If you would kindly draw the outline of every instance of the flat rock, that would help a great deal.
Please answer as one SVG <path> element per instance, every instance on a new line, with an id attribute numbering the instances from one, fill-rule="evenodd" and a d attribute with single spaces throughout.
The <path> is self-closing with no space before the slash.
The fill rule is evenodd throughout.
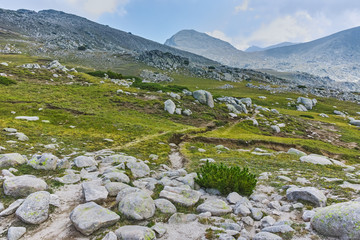
<path id="1" fill-rule="evenodd" d="M 195 221 L 197 219 L 197 215 L 193 214 L 175 213 L 169 218 L 168 223 L 171 224 L 180 224 L 189 223 Z"/>
<path id="2" fill-rule="evenodd" d="M 196 210 L 199 212 L 203 213 L 204 212 L 209 212 L 214 216 L 219 216 L 232 212 L 232 209 L 227 203 L 220 199 L 210 199 L 212 200 L 207 200 L 202 204 L 198 206 Z"/>
<path id="3" fill-rule="evenodd" d="M 18 120 L 35 121 L 38 121 L 39 119 L 39 117 L 35 116 L 18 116 L 14 118 Z"/>
<path id="4" fill-rule="evenodd" d="M 97 163 L 93 157 L 83 156 L 79 156 L 74 159 L 74 161 L 75 165 L 80 168 L 95 166 L 97 165 Z"/>
<path id="5" fill-rule="evenodd" d="M 103 174 L 103 178 L 109 180 L 113 182 L 119 182 L 128 183 L 130 182 L 130 178 L 124 173 L 120 171 L 113 171 L 115 172 L 110 172 Z"/>
<path id="6" fill-rule="evenodd" d="M 129 225 L 127 226 L 123 226 L 119 228 L 115 231 L 115 233 L 118 238 L 118 239 L 125 240 L 151 240 L 156 239 L 156 237 L 155 232 L 151 229 L 146 227 L 133 225 Z"/>
<path id="7" fill-rule="evenodd" d="M 128 185 L 120 182 L 110 182 L 106 184 L 105 187 L 109 194 L 109 196 L 117 196 L 118 193 L 122 190 L 131 186 Z"/>
<path id="8" fill-rule="evenodd" d="M 16 212 L 17 208 L 24 202 L 24 199 L 17 199 L 17 200 L 13 202 L 13 203 L 9 205 L 9 207 L 4 210 L 0 213 L 0 217 L 2 217 L 10 215 Z"/>
<path id="9" fill-rule="evenodd" d="M 142 220 L 150 218 L 155 214 L 155 205 L 154 201 L 149 194 L 143 191 L 136 191 L 138 192 L 133 192 L 126 195 L 119 203 L 118 207 L 119 211 L 127 217 L 131 219 L 138 220 Z"/>
<path id="10" fill-rule="evenodd" d="M 213 98 L 210 92 L 203 90 L 198 90 L 193 92 L 193 97 L 197 100 L 202 104 L 205 104 L 212 108 L 214 107 L 214 103 Z"/>
<path id="11" fill-rule="evenodd" d="M 149 169 L 148 165 L 143 162 L 142 161 L 138 162 L 131 161 L 126 164 L 127 167 L 131 170 L 132 174 L 135 178 L 139 178 L 147 176 L 150 172 L 150 167 Z"/>
<path id="12" fill-rule="evenodd" d="M 199 200 L 201 194 L 197 191 L 189 189 L 187 189 L 179 187 L 173 187 L 165 186 L 165 187 L 160 193 L 160 197 L 166 198 L 167 199 L 173 202 L 180 204 L 184 206 L 192 206 L 196 204 Z"/>
<path id="13" fill-rule="evenodd" d="M 34 192 L 46 190 L 47 186 L 46 182 L 41 179 L 34 177 L 36 176 L 28 175 L 21 175 L 23 176 L 11 177 L 13 178 L 8 178 L 4 181 L 3 186 L 4 191 L 5 195 L 9 195 L 15 197 L 24 197 Z"/>
<path id="14" fill-rule="evenodd" d="M 296 187 L 292 187 L 287 190 L 286 195 L 286 196 L 289 201 L 295 201 L 302 200 L 310 202 L 318 206 L 322 207 L 326 206 L 326 203 L 327 199 L 323 192 L 313 187 L 306 187 L 300 188 Z"/>
<path id="15" fill-rule="evenodd" d="M 76 229 L 85 235 L 89 235 L 101 228 L 111 226 L 121 219 L 115 212 L 113 212 L 106 208 L 102 207 L 97 204 L 93 202 L 87 202 L 89 203 L 82 204 L 78 206 L 71 212 L 70 217 L 71 222 L 73 223 Z"/>
<path id="16" fill-rule="evenodd" d="M 283 239 L 279 236 L 275 234 L 268 232 L 261 232 L 257 233 L 254 237 L 253 240 L 281 240 Z"/>
<path id="17" fill-rule="evenodd" d="M 27 164 L 31 166 L 36 169 L 49 170 L 54 170 L 56 169 L 59 158 L 49 153 L 45 153 L 41 155 L 35 155 L 29 160 Z"/>
<path id="18" fill-rule="evenodd" d="M 101 239 L 103 240 L 117 240 L 117 237 L 115 233 L 111 231 L 107 234 L 106 234 L 104 238 Z"/>
<path id="19" fill-rule="evenodd" d="M 21 238 L 26 232 L 26 228 L 24 227 L 10 227 L 8 230 L 7 236 L 7 240 L 17 240 Z"/>
<path id="20" fill-rule="evenodd" d="M 165 199 L 157 199 L 153 202 L 155 202 L 156 208 L 160 210 L 161 212 L 166 214 L 171 213 L 171 214 L 176 213 L 177 209 L 176 208 L 169 200 Z"/>
<path id="21" fill-rule="evenodd" d="M 227 198 L 226 198 L 229 203 L 231 204 L 235 204 L 240 201 L 242 200 L 242 196 L 240 196 L 237 192 L 233 192 L 229 194 L 228 194 Z"/>
<path id="22" fill-rule="evenodd" d="M 47 220 L 47 219 L 49 215 L 50 193 L 45 191 L 40 191 L 31 194 L 27 197 L 20 207 L 16 210 L 16 216 L 22 221 L 29 224 L 39 224 Z"/>
<path id="23" fill-rule="evenodd" d="M 86 202 L 90 202 L 92 201 L 99 202 L 103 201 L 107 199 L 108 193 L 107 189 L 103 186 L 102 186 L 100 181 L 89 181 L 91 182 L 86 182 L 82 183 L 82 188 L 85 199 Z"/>
<path id="24" fill-rule="evenodd" d="M 298 156 L 303 157 L 301 156 L 305 156 L 308 155 L 304 152 L 294 148 L 290 148 L 287 152 L 289 154 L 297 155 Z"/>
<path id="25" fill-rule="evenodd" d="M 295 230 L 290 226 L 286 224 L 282 224 L 284 225 L 278 225 L 266 227 L 261 230 L 265 232 L 277 233 L 281 233 L 294 232 Z"/>
<path id="26" fill-rule="evenodd" d="M 26 161 L 26 160 L 23 156 L 18 153 L 8 153 L 6 154 L 1 154 L 0 157 L 0 166 L 1 168 L 6 167 L 12 167 L 18 165 L 24 164 Z"/>
<path id="27" fill-rule="evenodd" d="M 330 159 L 324 156 L 319 155 L 315 154 L 309 154 L 311 155 L 303 156 L 300 159 L 301 162 L 305 162 L 314 164 L 323 165 L 332 165 L 333 163 Z"/>

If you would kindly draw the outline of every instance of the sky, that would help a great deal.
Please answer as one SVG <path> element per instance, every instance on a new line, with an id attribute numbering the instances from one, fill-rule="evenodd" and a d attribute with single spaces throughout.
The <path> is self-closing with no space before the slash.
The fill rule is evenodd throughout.
<path id="1" fill-rule="evenodd" d="M 0 8 L 11 9 L 28 9 L 37 11 L 47 9 L 53 9 L 75 14 L 106 25 L 162 43 L 180 30 L 187 29 L 194 29 L 200 32 L 204 32 L 212 36 L 229 42 L 237 48 L 243 50 L 253 45 L 264 47 L 284 42 L 306 42 L 354 27 L 360 26 L 360 0 L 355 0 L 0 0 Z"/>

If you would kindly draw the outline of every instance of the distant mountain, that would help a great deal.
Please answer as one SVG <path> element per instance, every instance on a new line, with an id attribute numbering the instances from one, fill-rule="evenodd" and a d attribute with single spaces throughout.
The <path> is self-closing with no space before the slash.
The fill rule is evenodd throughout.
<path id="1" fill-rule="evenodd" d="M 278 47 L 257 52 L 245 52 L 229 47 L 229 44 L 223 41 L 204 34 L 192 31 L 193 34 L 186 34 L 182 31 L 174 35 L 169 41 L 176 48 L 192 52 L 234 67 L 239 67 L 257 69 L 272 69 L 280 71 L 293 72 L 299 71 L 305 72 L 323 77 L 329 77 L 337 81 L 346 81 L 353 82 L 360 81 L 360 27 L 354 28 L 339 32 L 332 35 L 309 42 L 287 46 Z M 196 49 L 198 45 L 201 50 Z M 181 38 L 181 42 L 176 40 Z"/>
<path id="2" fill-rule="evenodd" d="M 115 53 L 122 51 L 126 51 L 135 54 L 146 51 L 157 50 L 188 58 L 192 61 L 200 63 L 213 64 L 215 62 L 200 56 L 164 45 L 129 33 L 96 23 L 81 17 L 59 11 L 51 10 L 45 10 L 37 12 L 23 9 L 15 11 L 10 10 L 0 9 L 0 29 L 9 31 L 29 37 L 34 40 L 43 44 L 43 47 L 46 51 L 58 49 L 63 50 L 77 50 L 78 48 L 84 50 L 97 50 Z"/>
<path id="3" fill-rule="evenodd" d="M 298 43 L 285 42 L 280 43 L 275 45 L 273 45 L 263 48 L 256 46 L 252 46 L 246 49 L 245 52 L 254 52 L 263 51 L 275 48 L 282 47 L 291 46 L 296 44 Z"/>

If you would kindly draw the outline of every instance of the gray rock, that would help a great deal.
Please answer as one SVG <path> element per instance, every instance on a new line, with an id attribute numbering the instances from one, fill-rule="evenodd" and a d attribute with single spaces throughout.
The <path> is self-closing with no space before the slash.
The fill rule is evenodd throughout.
<path id="1" fill-rule="evenodd" d="M 133 192 L 126 195 L 120 202 L 118 206 L 119 211 L 127 217 L 131 219 L 138 220 L 142 220 L 150 218 L 155 214 L 155 205 L 154 201 L 151 197 L 150 195 L 143 191 L 139 191 L 137 192 Z"/>
<path id="2" fill-rule="evenodd" d="M 275 224 L 276 220 L 270 216 L 265 216 L 265 217 L 261 219 L 260 223 L 262 228 L 265 228 L 271 226 Z"/>
<path id="3" fill-rule="evenodd" d="M 0 217 L 2 217 L 10 215 L 16 212 L 17 208 L 24 202 L 24 199 L 19 199 L 13 202 L 13 203 L 9 205 L 9 207 L 4 210 L 0 213 Z"/>
<path id="4" fill-rule="evenodd" d="M 85 235 L 89 235 L 101 228 L 110 226 L 116 223 L 121 218 L 117 214 L 105 208 L 100 206 L 93 202 L 87 202 L 89 203 L 82 204 L 78 206 L 72 211 L 70 215 L 70 219 L 74 225 L 76 229 Z"/>
<path id="5" fill-rule="evenodd" d="M 275 133 L 280 133 L 281 132 L 280 127 L 276 125 L 272 125 L 271 128 Z"/>
<path id="6" fill-rule="evenodd" d="M 11 177 L 13 178 L 8 178 L 4 181 L 3 186 L 4 191 L 5 195 L 9 195 L 15 197 L 23 197 L 27 196 L 32 193 L 39 191 L 47 190 L 47 186 L 46 182 L 41 179 L 34 177 L 36 176 L 28 175 L 21 175 L 23 176 Z"/>
<path id="7" fill-rule="evenodd" d="M 131 161 L 126 164 L 127 167 L 131 170 L 132 174 L 135 178 L 139 178 L 147 176 L 150 172 L 150 167 L 149 169 L 148 165 L 143 162 L 142 161 L 138 162 Z"/>
<path id="8" fill-rule="evenodd" d="M 308 98 L 300 97 L 297 99 L 297 103 L 300 103 L 304 105 L 307 110 L 310 110 L 315 106 L 316 102 L 314 100 L 314 102 L 310 99 Z M 315 104 L 313 103 L 315 102 Z"/>
<path id="9" fill-rule="evenodd" d="M 103 178 L 107 180 L 118 182 L 128 183 L 130 182 L 130 178 L 124 173 L 121 171 L 113 171 L 115 172 L 110 172 L 103 174 Z"/>
<path id="10" fill-rule="evenodd" d="M 167 231 L 167 230 L 164 226 L 164 225 L 160 223 L 156 223 L 155 225 L 150 228 L 155 232 L 158 237 L 160 237 L 164 236 Z"/>
<path id="11" fill-rule="evenodd" d="M 297 155 L 301 157 L 304 156 L 308 155 L 306 153 L 294 148 L 290 148 L 287 152 L 289 154 Z"/>
<path id="12" fill-rule="evenodd" d="M 192 111 L 189 109 L 185 109 L 182 113 L 183 115 L 188 116 L 192 115 Z"/>
<path id="13" fill-rule="evenodd" d="M 238 215 L 244 216 L 245 217 L 251 214 L 251 212 L 249 208 L 247 206 L 240 204 L 241 205 L 236 205 L 234 209 L 234 213 Z"/>
<path id="14" fill-rule="evenodd" d="M 262 229 L 262 231 L 266 232 L 277 233 L 281 233 L 294 232 L 295 230 L 290 226 L 286 224 L 282 224 L 284 225 L 280 225 L 270 226 Z"/>
<path id="15" fill-rule="evenodd" d="M 167 199 L 173 202 L 180 204 L 184 206 L 192 206 L 196 204 L 199 200 L 201 194 L 197 191 L 192 190 L 179 187 L 173 187 L 165 186 L 165 187 L 160 193 L 160 197 L 166 198 Z"/>
<path id="16" fill-rule="evenodd" d="M 96 202 L 100 202 L 106 200 L 108 195 L 108 192 L 104 186 L 102 186 L 100 181 L 89 181 L 91 182 L 86 182 L 82 183 L 82 189 L 85 199 L 86 202 L 94 201 Z"/>
<path id="17" fill-rule="evenodd" d="M 85 167 L 96 166 L 97 164 L 97 163 L 93 157 L 81 156 L 79 156 L 74 159 L 74 164 L 75 162 L 76 167 L 82 168 Z"/>
<path id="18" fill-rule="evenodd" d="M 193 97 L 200 102 L 200 103 L 205 104 L 212 108 L 214 107 L 214 103 L 213 98 L 210 92 L 203 90 L 198 90 L 193 92 Z"/>
<path id="19" fill-rule="evenodd" d="M 5 209 L 3 204 L 0 202 L 0 213 Z"/>
<path id="20" fill-rule="evenodd" d="M 24 164 L 26 161 L 26 160 L 23 156 L 18 153 L 8 153 L 6 154 L 1 154 L 0 157 L 0 166 L 1 168 L 8 167 L 12 167 L 18 165 Z"/>
<path id="21" fill-rule="evenodd" d="M 234 240 L 236 239 L 232 236 L 228 234 L 222 233 L 219 234 L 217 239 L 222 240 Z"/>
<path id="22" fill-rule="evenodd" d="M 26 232 L 26 228 L 24 227 L 10 227 L 8 230 L 7 236 L 7 240 L 17 240 L 21 238 Z"/>
<path id="23" fill-rule="evenodd" d="M 57 162 L 59 161 L 59 158 L 49 153 L 45 153 L 41 155 L 35 155 L 29 160 L 27 164 L 31 166 L 36 169 L 51 170 L 55 170 L 57 166 Z"/>
<path id="24" fill-rule="evenodd" d="M 109 194 L 109 196 L 117 196 L 118 193 L 122 190 L 131 186 L 128 185 L 120 182 L 110 182 L 106 184 L 105 187 Z"/>
<path id="25" fill-rule="evenodd" d="M 311 155 L 303 156 L 300 159 L 301 162 L 305 162 L 310 163 L 322 165 L 331 165 L 333 164 L 332 161 L 327 158 L 327 157 L 315 154 L 309 154 Z"/>
<path id="26" fill-rule="evenodd" d="M 296 187 L 292 187 L 287 190 L 286 195 L 286 196 L 289 201 L 295 201 L 302 200 L 310 202 L 318 206 L 322 207 L 326 206 L 326 203 L 327 199 L 323 192 L 313 187 L 306 187 L 300 188 Z"/>
<path id="27" fill-rule="evenodd" d="M 360 120 L 352 120 L 351 119 L 350 124 L 356 126 L 360 126 Z"/>
<path id="28" fill-rule="evenodd" d="M 243 217 L 242 220 L 245 224 L 249 226 L 253 226 L 254 224 L 254 220 L 249 216 L 245 217 Z"/>
<path id="29" fill-rule="evenodd" d="M 192 222 L 196 220 L 197 219 L 197 215 L 193 214 L 175 213 L 169 218 L 168 223 L 171 224 L 182 224 Z"/>
<path id="30" fill-rule="evenodd" d="M 17 129 L 13 128 L 4 128 L 3 131 L 10 133 L 16 133 L 17 131 Z"/>
<path id="31" fill-rule="evenodd" d="M 16 210 L 16 216 L 22 221 L 26 223 L 33 224 L 39 224 L 47 220 L 49 212 L 50 197 L 50 193 L 45 191 L 40 191 L 31 194 L 27 197 L 20 207 Z"/>
<path id="32" fill-rule="evenodd" d="M 242 196 L 240 196 L 237 192 L 233 192 L 229 194 L 226 199 L 227 199 L 227 201 L 231 204 L 235 204 L 240 201 L 242 200 Z"/>
<path id="33" fill-rule="evenodd" d="M 243 226 L 242 223 L 240 226 L 238 223 L 224 222 L 225 223 L 220 223 L 219 226 L 220 227 L 227 230 L 231 230 L 239 232 L 242 230 Z"/>
<path id="34" fill-rule="evenodd" d="M 253 240 L 281 240 L 283 239 L 279 236 L 269 232 L 261 232 L 257 233 L 254 237 Z"/>
<path id="35" fill-rule="evenodd" d="M 20 141 L 28 141 L 29 139 L 24 133 L 18 132 L 19 133 L 15 133 L 15 135 L 18 139 Z"/>
<path id="36" fill-rule="evenodd" d="M 307 109 L 304 105 L 300 104 L 297 106 L 297 111 L 301 111 L 306 112 L 307 110 Z"/>
<path id="37" fill-rule="evenodd" d="M 146 227 L 140 226 L 131 225 L 127 226 L 123 226 L 119 228 L 115 231 L 115 233 L 118 239 L 125 240 L 151 240 L 156 239 L 156 237 L 155 232 L 151 229 Z"/>
<path id="38" fill-rule="evenodd" d="M 305 210 L 303 213 L 302 218 L 305 222 L 309 222 L 315 215 L 315 211 L 311 210 Z"/>
<path id="39" fill-rule="evenodd" d="M 72 174 L 67 174 L 61 177 L 55 178 L 55 180 L 65 184 L 73 184 L 79 182 L 81 180 L 81 176 L 78 174 L 70 173 Z"/>
<path id="40" fill-rule="evenodd" d="M 170 99 L 169 99 L 165 101 L 164 104 L 164 110 L 171 114 L 174 114 L 176 107 L 175 103 Z"/>
<path id="41" fill-rule="evenodd" d="M 104 238 L 101 239 L 103 240 L 117 240 L 117 237 L 115 233 L 111 231 L 107 234 L 106 234 Z"/>
<path id="42" fill-rule="evenodd" d="M 134 192 L 137 192 L 144 191 L 138 188 L 132 187 L 126 187 L 128 188 L 124 188 L 120 191 L 119 192 L 116 197 L 116 202 L 118 203 L 127 195 Z"/>
<path id="43" fill-rule="evenodd" d="M 260 208 L 251 208 L 250 211 L 251 211 L 251 215 L 254 220 L 259 221 L 261 218 L 262 220 L 263 214 Z"/>
<path id="44" fill-rule="evenodd" d="M 160 210 L 163 213 L 172 213 L 170 214 L 176 213 L 177 210 L 175 206 L 168 200 L 164 199 L 157 199 L 153 202 L 155 202 L 156 208 Z"/>
<path id="45" fill-rule="evenodd" d="M 18 116 L 14 118 L 18 120 L 35 121 L 38 121 L 39 119 L 39 117 L 35 116 Z"/>
<path id="46" fill-rule="evenodd" d="M 212 212 L 210 213 L 214 216 L 219 216 L 232 212 L 232 208 L 231 207 L 227 205 L 227 203 L 220 199 L 210 199 L 212 200 L 207 200 L 202 204 L 198 206 L 196 210 L 199 212 L 203 213 L 204 212 Z"/>
<path id="47" fill-rule="evenodd" d="M 346 116 L 345 113 L 342 112 L 337 110 L 334 110 L 334 114 L 337 115 L 344 117 Z"/>

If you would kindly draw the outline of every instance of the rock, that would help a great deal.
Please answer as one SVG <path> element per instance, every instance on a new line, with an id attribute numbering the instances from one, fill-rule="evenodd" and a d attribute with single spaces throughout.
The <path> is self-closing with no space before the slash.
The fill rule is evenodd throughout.
<path id="1" fill-rule="evenodd" d="M 115 233 L 111 231 L 106 235 L 105 236 L 105 237 L 101 239 L 104 240 L 117 240 L 117 237 Z"/>
<path id="2" fill-rule="evenodd" d="M 188 116 L 192 115 L 192 111 L 189 109 L 185 109 L 182 113 L 183 115 Z"/>
<path id="3" fill-rule="evenodd" d="M 9 195 L 15 197 L 23 197 L 28 195 L 34 192 L 46 190 L 47 186 L 46 182 L 41 179 L 34 177 L 36 176 L 28 175 L 21 175 L 23 176 L 11 177 L 13 178 L 8 178 L 4 181 L 3 186 L 5 195 Z"/>
<path id="4" fill-rule="evenodd" d="M 40 191 L 31 194 L 26 198 L 22 204 L 16 211 L 16 216 L 22 221 L 29 224 L 39 224 L 47 220 L 49 212 L 50 197 L 50 193 L 45 191 Z"/>
<path id="5" fill-rule="evenodd" d="M 160 193 L 160 197 L 166 198 L 167 199 L 171 201 L 182 205 L 187 207 L 195 205 L 199 200 L 201 194 L 197 191 L 192 190 L 179 187 L 173 187 L 165 186 L 165 187 Z"/>
<path id="6" fill-rule="evenodd" d="M 247 206 L 240 204 L 241 205 L 236 205 L 234 209 L 234 213 L 238 215 L 240 215 L 244 217 L 245 217 L 251 214 L 251 212 L 249 208 Z"/>
<path id="7" fill-rule="evenodd" d="M 270 216 L 265 216 L 265 217 L 261 219 L 260 223 L 262 228 L 265 228 L 271 226 L 275 224 L 276 220 Z"/>
<path id="8" fill-rule="evenodd" d="M 339 185 L 341 188 L 348 188 L 353 190 L 357 192 L 359 192 L 360 190 L 360 184 L 356 184 L 350 183 L 346 181 L 344 181 L 343 184 Z"/>
<path id="9" fill-rule="evenodd" d="M 257 233 L 254 237 L 253 240 L 282 240 L 282 238 L 277 235 L 274 234 L 269 232 L 261 232 Z"/>
<path id="10" fill-rule="evenodd" d="M 120 191 L 119 192 L 116 197 L 116 202 L 118 203 L 127 195 L 134 192 L 137 192 L 144 191 L 140 189 L 135 187 L 126 187 L 128 188 L 124 188 Z"/>
<path id="11" fill-rule="evenodd" d="M 251 208 L 250 211 L 251 211 L 251 215 L 254 220 L 259 221 L 263 216 L 262 210 L 259 208 Z"/>
<path id="12" fill-rule="evenodd" d="M 170 99 L 169 99 L 165 101 L 164 104 L 164 110 L 171 114 L 174 114 L 176 107 L 175 103 Z"/>
<path id="13" fill-rule="evenodd" d="M 81 178 L 79 174 L 70 173 L 72 174 L 67 174 L 62 177 L 55 178 L 55 180 L 65 184 L 73 184 L 78 182 L 82 179 Z"/>
<path id="14" fill-rule="evenodd" d="M 10 215 L 14 213 L 15 213 L 15 212 L 20 205 L 24 202 L 24 199 L 19 199 L 15 201 L 11 204 L 10 204 L 8 208 L 4 210 L 0 213 L 0 217 L 2 217 Z"/>
<path id="15" fill-rule="evenodd" d="M 290 187 L 286 192 L 286 196 L 289 201 L 295 201 L 302 200 L 310 202 L 318 206 L 322 207 L 326 206 L 326 203 L 327 199 L 323 192 L 313 187 L 305 187 L 301 188 L 295 187 Z"/>
<path id="16" fill-rule="evenodd" d="M 212 108 L 214 107 L 214 103 L 213 98 L 210 92 L 203 90 L 198 90 L 193 92 L 193 97 L 200 102 L 200 103 L 205 104 Z"/>
<path id="17" fill-rule="evenodd" d="M 271 128 L 275 133 L 280 133 L 281 132 L 280 127 L 276 125 L 272 125 Z"/>
<path id="18" fill-rule="evenodd" d="M 86 182 L 82 183 L 82 189 L 84 196 L 86 202 L 94 201 L 95 202 L 100 202 L 106 200 L 108 195 L 108 192 L 104 186 L 102 186 L 100 181 L 95 181 Z"/>
<path id="19" fill-rule="evenodd" d="M 210 213 L 214 216 L 219 216 L 232 212 L 232 208 L 227 205 L 227 203 L 220 199 L 210 199 L 212 200 L 207 200 L 202 204 L 198 206 L 196 210 L 199 212 L 203 213 L 204 212 L 212 212 Z"/>
<path id="20" fill-rule="evenodd" d="M 167 230 L 164 226 L 164 224 L 158 223 L 155 224 L 155 225 L 150 228 L 155 232 L 158 237 L 160 237 L 164 236 L 164 235 L 167 231 Z"/>
<path id="21" fill-rule="evenodd" d="M 79 156 L 74 159 L 74 164 L 75 162 L 76 167 L 82 168 L 85 167 L 96 166 L 97 164 L 97 163 L 93 157 L 81 156 Z"/>
<path id="22" fill-rule="evenodd" d="M 249 216 L 245 217 L 243 217 L 242 220 L 245 224 L 249 226 L 253 226 L 254 224 L 254 220 Z"/>
<path id="23" fill-rule="evenodd" d="M 316 104 L 316 101 L 314 101 L 308 98 L 300 97 L 297 99 L 297 103 L 300 103 L 304 105 L 307 110 L 311 110 Z"/>
<path id="24" fill-rule="evenodd" d="M 135 178 L 139 178 L 147 176 L 150 172 L 150 167 L 149 169 L 148 165 L 141 161 L 142 162 L 137 162 L 131 161 L 126 164 L 127 167 L 131 170 L 132 174 Z"/>
<path id="25" fill-rule="evenodd" d="M 280 114 L 278 110 L 274 109 L 271 109 L 271 112 L 278 115 Z"/>
<path id="26" fill-rule="evenodd" d="M 3 204 L 0 202 L 0 213 L 5 209 Z"/>
<path id="27" fill-rule="evenodd" d="M 45 153 L 41 155 L 35 155 L 29 160 L 27 164 L 31 166 L 36 169 L 51 170 L 55 170 L 57 166 L 57 162 L 59 161 L 59 158 L 49 153 Z"/>
<path id="28" fill-rule="evenodd" d="M 130 178 L 124 173 L 121 171 L 116 171 L 114 172 L 110 172 L 103 174 L 103 178 L 107 180 L 118 182 L 128 183 L 130 182 Z"/>
<path id="29" fill-rule="evenodd" d="M 117 196 L 118 193 L 122 190 L 131 186 L 128 185 L 120 182 L 110 182 L 106 184 L 105 187 L 109 194 L 109 196 Z"/>
<path id="30" fill-rule="evenodd" d="M 156 239 L 156 236 L 154 231 L 149 228 L 141 226 L 130 225 L 128 226 L 123 226 L 119 228 L 115 231 L 115 233 L 118 239 L 125 240 L 151 240 Z"/>
<path id="31" fill-rule="evenodd" d="M 26 160 L 23 156 L 18 153 L 8 153 L 6 154 L 1 154 L 0 157 L 0 166 L 1 168 L 8 167 L 12 167 L 18 165 L 24 164 L 26 161 Z"/>
<path id="32" fill-rule="evenodd" d="M 231 204 L 236 204 L 237 202 L 242 200 L 242 196 L 240 196 L 237 192 L 233 192 L 229 194 L 226 199 L 227 199 L 227 201 Z"/>
<path id="33" fill-rule="evenodd" d="M 307 156 L 307 155 L 306 153 L 301 151 L 294 148 L 290 148 L 287 152 L 289 154 L 291 154 L 296 155 L 301 157 L 303 156 Z"/>
<path id="34" fill-rule="evenodd" d="M 324 118 L 329 118 L 329 116 L 327 114 L 321 113 L 318 115 Z"/>
<path id="35" fill-rule="evenodd" d="M 300 104 L 297 106 L 297 111 L 301 111 L 306 112 L 307 110 L 307 109 L 304 105 Z"/>
<path id="36" fill-rule="evenodd" d="M 70 217 L 71 222 L 74 224 L 75 228 L 83 234 L 88 236 L 97 230 L 103 227 L 107 227 L 112 225 L 116 223 L 121 218 L 117 214 L 105 208 L 100 206 L 93 202 L 87 202 L 89 203 L 82 204 L 78 206 L 71 212 Z"/>
<path id="37" fill-rule="evenodd" d="M 166 214 L 171 213 L 171 214 L 176 213 L 177 209 L 176 208 L 169 200 L 163 199 L 157 199 L 153 202 L 155 202 L 156 208 L 160 210 L 161 212 Z"/>
<path id="38" fill-rule="evenodd" d="M 334 110 L 334 114 L 337 115 L 344 117 L 346 116 L 345 113 L 342 112 L 337 110 Z"/>
<path id="39" fill-rule="evenodd" d="M 193 214 L 175 213 L 169 218 L 168 223 L 171 224 L 182 224 L 192 222 L 196 220 L 197 219 L 197 215 Z"/>
<path id="40" fill-rule="evenodd" d="M 350 124 L 356 126 L 360 126 L 360 120 L 352 120 L 351 119 Z"/>
<path id="41" fill-rule="evenodd" d="M 322 165 L 331 165 L 333 164 L 332 161 L 327 158 L 327 157 L 315 154 L 311 154 L 307 156 L 302 156 L 300 159 L 301 162 L 305 162 L 310 163 Z"/>
<path id="42" fill-rule="evenodd" d="M 10 227 L 8 230 L 7 236 L 7 240 L 17 240 L 21 238 L 26 232 L 26 228 L 24 227 Z"/>
<path id="43" fill-rule="evenodd" d="M 60 200 L 59 196 L 55 194 L 51 194 L 50 197 L 49 204 L 56 207 L 60 207 L 61 206 L 60 201 Z"/>
<path id="44" fill-rule="evenodd" d="M 142 220 L 150 218 L 155 214 L 155 203 L 153 199 L 152 199 L 150 195 L 143 191 L 139 191 L 137 192 L 133 192 L 126 195 L 120 202 L 118 206 L 119 211 L 127 217 L 131 219 L 138 220 Z"/>
<path id="45" fill-rule="evenodd" d="M 24 133 L 18 132 L 19 133 L 15 133 L 15 135 L 18 139 L 20 141 L 28 141 L 29 139 Z"/>
<path id="46" fill-rule="evenodd" d="M 290 226 L 286 224 L 284 224 L 280 225 L 270 226 L 262 229 L 262 231 L 266 232 L 277 233 L 281 233 L 294 232 L 295 230 Z"/>
<path id="47" fill-rule="evenodd" d="M 14 118 L 18 120 L 35 121 L 38 121 L 39 119 L 39 117 L 35 116 L 18 116 Z"/>
<path id="48" fill-rule="evenodd" d="M 317 210 L 314 216 L 311 221 L 311 225 L 313 228 L 315 230 L 326 237 L 330 237 L 338 239 L 360 239 L 360 233 L 359 229 L 360 221 L 360 202 L 347 202 L 336 204 L 326 207 Z"/>
<path id="49" fill-rule="evenodd" d="M 309 222 L 314 216 L 315 215 L 315 211 L 311 210 L 305 210 L 303 213 L 302 218 L 305 222 Z"/>

